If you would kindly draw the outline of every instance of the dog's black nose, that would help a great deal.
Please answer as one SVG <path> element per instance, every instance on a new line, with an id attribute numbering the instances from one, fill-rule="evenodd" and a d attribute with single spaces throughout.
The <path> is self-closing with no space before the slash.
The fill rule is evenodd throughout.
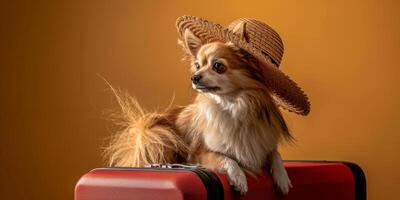
<path id="1" fill-rule="evenodd" d="M 201 75 L 193 75 L 191 79 L 193 83 L 194 84 L 198 84 L 202 77 Z"/>

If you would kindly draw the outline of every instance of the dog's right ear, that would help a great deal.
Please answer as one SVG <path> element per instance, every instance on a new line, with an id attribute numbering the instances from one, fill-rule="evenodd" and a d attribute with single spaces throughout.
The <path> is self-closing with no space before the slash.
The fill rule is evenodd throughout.
<path id="1" fill-rule="evenodd" d="M 198 51 L 202 45 L 202 41 L 192 33 L 189 29 L 185 29 L 185 31 L 183 37 L 183 41 L 178 41 L 178 43 L 182 45 L 187 53 L 193 56 L 196 56 Z"/>

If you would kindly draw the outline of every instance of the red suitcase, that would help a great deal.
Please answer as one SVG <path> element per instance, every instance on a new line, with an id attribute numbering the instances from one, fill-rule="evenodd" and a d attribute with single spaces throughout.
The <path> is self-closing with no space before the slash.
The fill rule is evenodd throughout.
<path id="1" fill-rule="evenodd" d="M 150 200 L 155 199 L 180 200 L 184 199 L 197 200 L 215 199 L 224 200 L 238 199 L 245 200 L 268 199 L 272 200 L 279 199 L 296 199 L 319 200 L 323 199 L 330 200 L 336 199 L 345 200 L 366 200 L 366 183 L 364 174 L 360 167 L 353 163 L 343 162 L 311 161 L 285 161 L 285 165 L 293 186 L 288 195 L 282 196 L 274 192 L 274 188 L 270 174 L 267 172 L 257 178 L 247 176 L 249 189 L 246 195 L 242 196 L 232 191 L 225 176 L 223 174 L 211 172 L 203 168 L 199 167 L 179 165 L 161 165 L 154 168 L 100 168 L 92 170 L 83 176 L 78 182 L 75 189 L 75 200 L 131 200 L 146 199 Z"/>

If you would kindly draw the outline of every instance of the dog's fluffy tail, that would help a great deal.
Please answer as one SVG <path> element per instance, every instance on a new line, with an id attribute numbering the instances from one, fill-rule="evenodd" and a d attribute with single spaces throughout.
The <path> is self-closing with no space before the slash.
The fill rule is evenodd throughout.
<path id="1" fill-rule="evenodd" d="M 143 167 L 144 165 L 160 163 L 177 163 L 180 158 L 184 158 L 187 153 L 188 148 L 184 141 L 177 133 L 173 124 L 166 114 L 150 113 L 146 113 L 134 98 L 125 93 L 116 90 L 110 86 L 115 95 L 122 112 L 113 115 L 113 119 L 114 119 L 119 128 L 116 134 L 111 138 L 110 143 L 105 150 L 105 155 L 110 166 L 129 167 Z"/>

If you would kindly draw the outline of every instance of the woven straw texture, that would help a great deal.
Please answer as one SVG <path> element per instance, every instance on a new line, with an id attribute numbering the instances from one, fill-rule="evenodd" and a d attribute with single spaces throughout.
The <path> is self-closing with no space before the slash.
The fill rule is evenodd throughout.
<path id="1" fill-rule="evenodd" d="M 230 24 L 227 28 L 204 19 L 192 16 L 182 16 L 177 19 L 176 24 L 180 38 L 182 38 L 184 31 L 188 29 L 205 43 L 217 41 L 225 42 L 229 41 L 248 52 L 261 61 L 265 63 L 262 67 L 265 79 L 265 84 L 272 93 L 271 95 L 279 106 L 289 111 L 302 115 L 307 115 L 310 111 L 310 104 L 306 95 L 299 86 L 286 75 L 279 68 L 283 55 L 284 49 L 282 41 L 278 33 L 269 26 L 262 22 L 257 20 L 244 18 L 236 20 Z M 232 30 L 238 23 L 244 23 L 245 31 L 244 29 L 245 36 L 235 34 Z"/>

